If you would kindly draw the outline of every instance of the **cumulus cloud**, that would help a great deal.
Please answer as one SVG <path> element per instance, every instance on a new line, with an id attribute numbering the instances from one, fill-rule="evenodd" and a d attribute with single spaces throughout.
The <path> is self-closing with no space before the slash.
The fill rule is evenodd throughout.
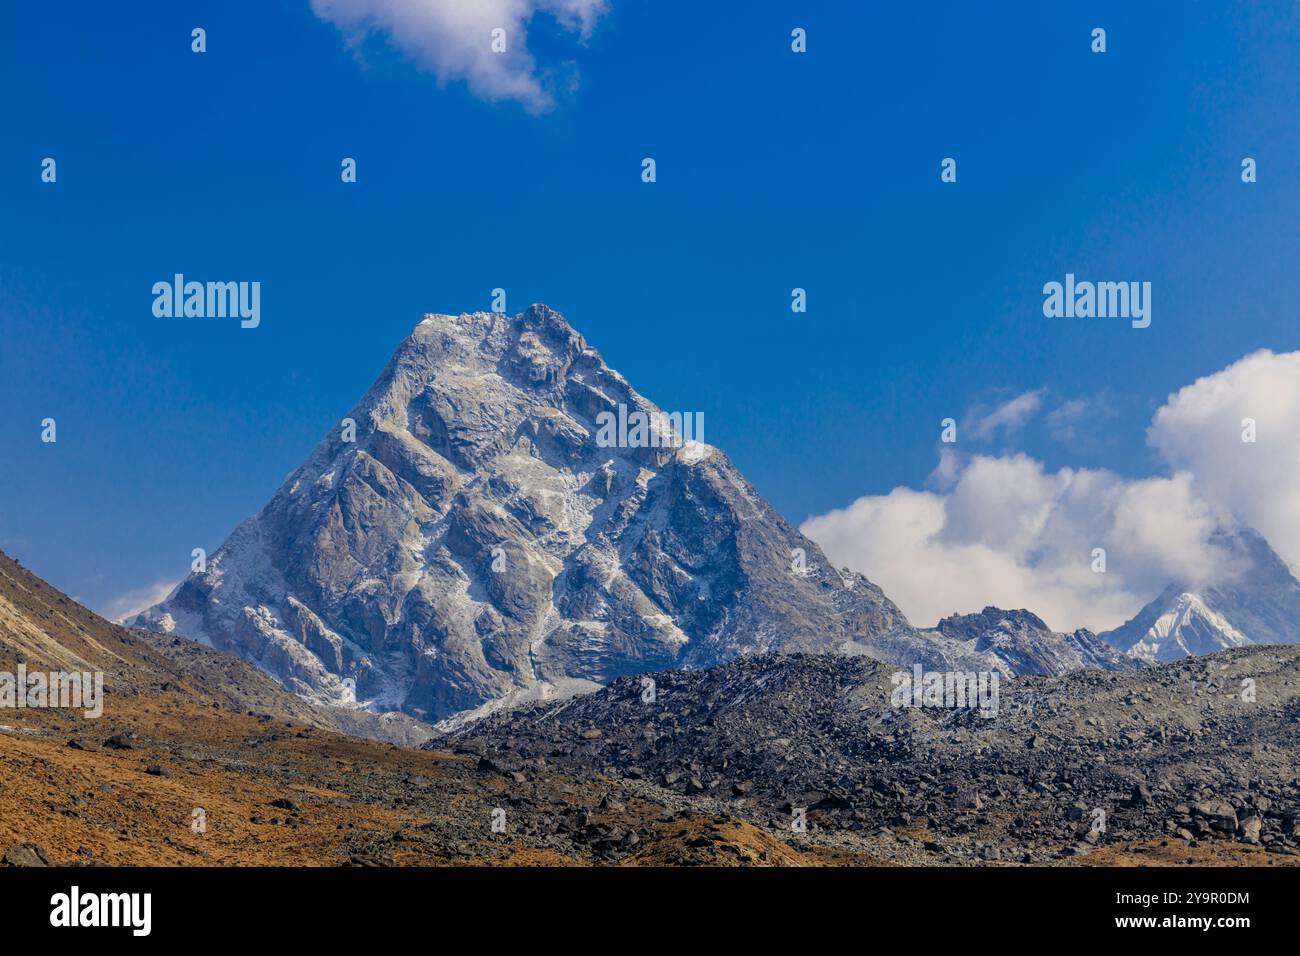
<path id="1" fill-rule="evenodd" d="M 886 496 L 865 496 L 847 507 L 807 520 L 801 528 L 835 562 L 867 573 L 917 625 L 930 626 L 949 613 L 976 611 L 987 605 L 1032 610 L 1058 629 L 1116 627 L 1172 579 L 1197 583 L 1225 565 L 1226 556 L 1212 540 L 1218 520 L 1213 508 L 1193 494 L 1191 474 L 1129 482 L 1106 470 L 1064 469 L 1053 473 L 1025 455 L 997 457 L 975 456 L 964 464 L 952 489 L 947 494 L 898 488 Z M 1106 573 L 1093 572 L 1093 549 L 1106 549 Z"/>
<path id="2" fill-rule="evenodd" d="M 131 590 L 104 603 L 95 611 L 103 618 L 118 623 L 160 602 L 170 595 L 183 578 L 176 580 L 163 580 L 147 586 Z"/>
<path id="3" fill-rule="evenodd" d="M 1147 433 L 1148 442 L 1173 466 L 1193 472 L 1199 492 L 1230 510 L 1265 536 L 1282 558 L 1294 566 L 1300 565 L 1300 422 L 1300 352 L 1277 354 L 1264 350 L 1248 356 L 1219 372 L 1199 380 L 1175 393 L 1157 413 Z M 1255 421 L 1256 442 L 1243 442 L 1244 419 Z"/>
<path id="4" fill-rule="evenodd" d="M 607 0 L 311 0 L 314 14 L 338 27 L 354 47 L 372 33 L 384 33 L 396 48 L 436 75 L 440 84 L 463 80 L 474 95 L 489 101 L 515 100 L 531 113 L 543 113 L 555 106 L 553 72 L 539 68 L 527 45 L 527 26 L 538 12 L 551 15 L 564 29 L 586 40 L 608 7 Z M 493 52 L 493 30 L 505 30 L 505 52 Z"/>
<path id="5" fill-rule="evenodd" d="M 884 496 L 869 496 L 805 522 L 801 530 L 825 549 L 830 560 L 859 570 L 878 583 L 917 625 L 929 626 L 948 613 L 976 611 L 986 605 L 1032 609 L 1059 630 L 1086 626 L 1100 631 L 1121 624 L 1172 581 L 1191 586 L 1230 579 L 1241 571 L 1215 534 L 1239 523 L 1258 529 L 1285 560 L 1300 566 L 1300 445 L 1291 437 L 1300 434 L 1300 353 L 1259 352 L 1170 396 L 1148 429 L 1148 440 L 1169 467 L 1166 474 L 1134 480 L 1100 469 L 1062 469 L 1053 473 L 1025 454 L 964 456 L 946 447 L 931 478 L 941 486 L 937 492 L 897 488 Z M 1255 420 L 1258 441 L 1242 442 L 1243 419 Z M 1106 574 L 1093 572 L 1094 548 L 1106 549 Z M 1058 425 L 1077 419 L 1085 409 L 1067 404 Z M 1003 423 L 1024 419 L 1000 409 L 991 414 Z M 1025 395 L 1007 403 L 1023 411 L 1030 404 Z"/>

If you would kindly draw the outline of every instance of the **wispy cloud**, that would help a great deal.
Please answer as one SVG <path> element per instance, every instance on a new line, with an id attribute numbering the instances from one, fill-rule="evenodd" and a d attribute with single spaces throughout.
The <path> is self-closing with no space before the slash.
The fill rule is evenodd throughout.
<path id="1" fill-rule="evenodd" d="M 1043 389 L 1023 393 L 996 407 L 990 412 L 979 415 L 969 427 L 973 438 L 982 440 L 989 438 L 1001 431 L 1005 434 L 1011 434 L 1022 428 L 1025 424 L 1042 406 Z"/>
<path id="2" fill-rule="evenodd" d="M 1048 425 L 1053 438 L 1059 441 L 1071 441 L 1075 435 L 1077 424 L 1085 418 L 1088 412 L 1088 403 L 1082 399 L 1073 399 L 1065 402 L 1046 416 Z"/>
<path id="3" fill-rule="evenodd" d="M 1068 399 L 1046 414 L 1045 418 L 1049 433 L 1054 440 L 1064 443 L 1073 443 L 1091 429 L 1095 431 L 1098 424 L 1115 416 L 1115 410 L 1111 405 L 1105 392 L 1091 397 Z"/>
<path id="4" fill-rule="evenodd" d="M 536 115 L 555 107 L 554 70 L 539 68 L 527 44 L 527 27 L 538 12 L 551 15 L 564 29 L 586 40 L 608 7 L 608 0 L 311 0 L 314 14 L 335 25 L 346 34 L 349 44 L 356 48 L 370 33 L 384 33 L 393 45 L 422 67 L 435 73 L 440 84 L 463 80 L 474 95 L 488 101 L 514 100 Z M 494 30 L 504 30 L 504 53 L 493 50 Z"/>
<path id="5" fill-rule="evenodd" d="M 95 610 L 100 616 L 117 623 L 162 601 L 176 588 L 181 579 L 175 580 L 161 580 L 153 584 L 126 592 L 104 603 Z"/>

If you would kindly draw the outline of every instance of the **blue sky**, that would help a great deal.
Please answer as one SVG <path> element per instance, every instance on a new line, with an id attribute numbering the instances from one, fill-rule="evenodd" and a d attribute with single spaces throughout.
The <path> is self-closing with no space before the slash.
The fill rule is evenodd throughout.
<path id="1" fill-rule="evenodd" d="M 537 301 L 558 309 L 642 392 L 664 407 L 704 411 L 709 442 L 723 446 L 763 494 L 793 522 L 902 485 L 920 489 L 935 466 L 939 424 L 1042 388 L 1040 416 L 986 440 L 988 453 L 1023 450 L 1050 470 L 1084 465 L 1136 477 L 1168 470 L 1146 441 L 1146 427 L 1170 393 L 1258 349 L 1297 349 L 1296 209 L 1300 193 L 1300 25 L 1294 4 L 1097 3 L 880 5 L 754 2 L 746 5 L 610 1 L 585 43 L 541 12 L 530 22 L 528 49 L 560 81 L 554 107 L 540 114 L 510 100 L 488 102 L 374 34 L 357 48 L 302 2 L 136 3 L 129 8 L 54 1 L 0 11 L 0 349 L 0 547 L 93 608 L 187 571 L 192 547 L 216 548 L 238 521 L 255 512 L 372 381 L 423 312 L 488 309 L 493 287 L 505 287 L 511 312 Z M 1041 287 L 1065 275 L 1153 283 L 1153 325 L 1139 332 L 1121 321 L 1044 319 Z M 173 275 L 262 282 L 262 326 L 153 317 L 151 285 Z M 1087 404 L 1069 439 L 1054 438 L 1046 416 L 1069 400 Z M 358 183 L 339 182 L 341 157 L 358 159 Z M 1258 159 L 1259 183 L 1240 182 L 1241 157 Z M 958 159 L 958 183 L 940 183 L 940 159 Z M 808 289 L 808 313 L 790 313 L 792 287 Z M 190 52 L 192 27 L 207 29 L 208 53 Z M 57 419 L 58 443 L 40 443 L 40 421 Z M 1090 53 L 1090 30 L 1107 29 L 1107 53 Z M 808 53 L 790 52 L 794 26 L 808 30 Z M 642 157 L 657 159 L 658 182 L 640 182 Z M 41 183 L 40 163 L 56 158 L 58 182 Z"/>

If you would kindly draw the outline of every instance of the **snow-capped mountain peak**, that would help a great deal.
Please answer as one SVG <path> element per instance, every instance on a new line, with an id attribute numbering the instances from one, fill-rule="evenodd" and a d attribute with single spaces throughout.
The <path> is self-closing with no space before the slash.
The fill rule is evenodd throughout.
<path id="1" fill-rule="evenodd" d="M 588 689 L 622 674 L 672 666 L 706 666 L 744 653 L 782 649 L 824 650 L 908 625 L 896 606 L 860 575 L 847 587 L 817 547 L 772 510 L 719 449 L 704 442 L 701 416 L 666 413 L 639 394 L 557 313 L 539 304 L 514 317 L 493 313 L 425 316 L 347 418 L 356 426 L 352 441 L 342 426 L 332 430 L 256 516 L 241 524 L 199 573 L 131 623 L 186 635 L 241 655 L 309 699 L 340 705 L 402 710 L 433 721 L 501 700 Z M 800 549 L 820 572 L 791 574 L 791 553 Z"/>
<path id="2" fill-rule="evenodd" d="M 1100 636 L 1105 641 L 1133 657 L 1155 663 L 1252 644 L 1283 644 L 1300 642 L 1300 583 L 1263 537 L 1255 531 L 1245 528 L 1221 533 L 1218 538 L 1228 559 L 1218 581 L 1194 587 L 1173 583 L 1122 626 Z"/>

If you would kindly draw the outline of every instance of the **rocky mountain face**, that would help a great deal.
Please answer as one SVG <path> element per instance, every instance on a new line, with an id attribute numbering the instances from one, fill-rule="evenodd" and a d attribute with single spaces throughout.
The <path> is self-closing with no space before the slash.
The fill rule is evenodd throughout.
<path id="1" fill-rule="evenodd" d="M 519 314 L 428 315 L 400 347 L 376 383 L 260 512 L 236 529 L 201 573 L 191 575 L 168 599 L 131 622 L 157 631 L 185 635 L 237 654 L 314 702 L 402 711 L 431 720 L 557 693 L 591 689 L 618 676 L 669 667 L 706 667 L 744 654 L 780 650 L 853 650 L 913 658 L 919 648 L 936 664 L 966 650 L 936 634 L 921 638 L 891 601 L 863 576 L 835 571 L 817 546 L 778 516 L 720 451 L 661 415 L 558 314 L 541 305 Z M 627 418 L 640 411 L 652 425 L 610 446 L 602 415 Z"/>
<path id="2" fill-rule="evenodd" d="M 1052 631 L 1045 622 L 1027 610 L 1005 611 L 987 606 L 982 612 L 965 615 L 954 615 L 940 621 L 936 629 L 946 637 L 973 643 L 973 650 L 995 655 L 1005 668 L 1002 673 L 1013 675 L 1060 675 L 1076 669 L 1129 670 L 1139 666 L 1135 660 L 1120 653 L 1086 628 L 1069 633 Z"/>
<path id="3" fill-rule="evenodd" d="M 675 671 L 618 680 L 596 694 L 489 716 L 427 745 L 479 756 L 480 765 L 506 775 L 547 767 L 593 770 L 649 794 L 675 795 L 683 806 L 728 813 L 820 846 L 855 847 L 892 862 L 1048 862 L 1092 854 L 1109 863 L 1120 846 L 1169 862 L 1190 863 L 1207 846 L 1256 845 L 1292 857 L 1300 855 L 1300 785 L 1294 758 L 1300 734 L 1300 647 L 1245 648 L 1124 673 L 1079 669 L 1061 677 L 1027 677 L 1004 683 L 992 714 L 972 706 L 912 705 L 897 698 L 893 664 L 842 655 L 767 655 L 744 658 L 700 673 Z"/>
<path id="4" fill-rule="evenodd" d="M 1218 539 L 1229 559 L 1222 580 L 1213 584 L 1194 588 L 1174 583 L 1124 625 L 1100 636 L 1104 641 L 1133 657 L 1149 662 L 1165 661 L 1253 644 L 1287 644 L 1300 642 L 1300 583 L 1263 537 L 1250 529 L 1221 534 Z"/>

